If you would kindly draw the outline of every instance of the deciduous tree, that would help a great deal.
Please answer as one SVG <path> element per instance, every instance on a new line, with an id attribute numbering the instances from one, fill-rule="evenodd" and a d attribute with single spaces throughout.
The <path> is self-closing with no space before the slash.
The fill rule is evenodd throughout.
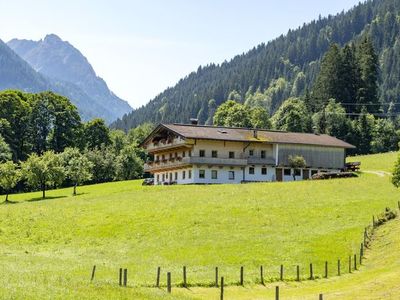
<path id="1" fill-rule="evenodd" d="M 6 193 L 5 203 L 9 202 L 8 197 L 10 192 L 18 183 L 21 177 L 21 173 L 16 164 L 11 161 L 7 161 L 9 162 L 1 163 L 0 166 L 0 186 Z"/>

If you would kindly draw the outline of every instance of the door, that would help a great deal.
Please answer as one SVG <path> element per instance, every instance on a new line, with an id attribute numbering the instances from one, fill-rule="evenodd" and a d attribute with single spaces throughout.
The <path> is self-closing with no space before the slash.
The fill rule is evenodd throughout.
<path id="1" fill-rule="evenodd" d="M 309 174 L 310 170 L 308 169 L 303 169 L 303 180 L 305 180 L 309 179 Z"/>
<path id="2" fill-rule="evenodd" d="M 276 181 L 282 181 L 283 179 L 283 172 L 282 168 L 276 168 Z"/>

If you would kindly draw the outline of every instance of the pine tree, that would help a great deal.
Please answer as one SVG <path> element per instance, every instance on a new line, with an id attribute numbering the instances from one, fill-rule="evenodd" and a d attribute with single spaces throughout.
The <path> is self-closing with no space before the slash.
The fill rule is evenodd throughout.
<path id="1" fill-rule="evenodd" d="M 360 84 L 360 88 L 358 92 L 358 104 L 366 104 L 368 112 L 377 112 L 380 108 L 378 98 L 378 73 L 379 69 L 378 58 L 376 54 L 372 43 L 369 38 L 365 38 L 361 43 L 358 48 L 357 53 L 357 57 L 358 63 L 360 70 L 360 76 L 361 80 Z"/>

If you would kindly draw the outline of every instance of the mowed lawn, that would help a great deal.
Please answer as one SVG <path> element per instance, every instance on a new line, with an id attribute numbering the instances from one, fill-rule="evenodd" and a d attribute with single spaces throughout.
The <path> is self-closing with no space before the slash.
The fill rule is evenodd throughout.
<path id="1" fill-rule="evenodd" d="M 48 192 L 49 199 L 40 201 L 40 193 L 12 195 L 10 199 L 18 203 L 0 206 L 0 299 L 85 299 L 164 298 L 167 294 L 162 290 L 136 287 L 155 285 L 157 266 L 162 267 L 161 282 L 165 286 L 166 271 L 172 272 L 172 284 L 177 285 L 182 282 L 182 266 L 187 266 L 189 284 L 196 286 L 210 285 L 214 280 L 214 270 L 217 265 L 228 286 L 238 283 L 240 266 L 245 266 L 245 284 L 254 284 L 258 281 L 259 265 L 264 265 L 266 281 L 276 279 L 279 275 L 279 267 L 282 263 L 285 268 L 285 278 L 294 278 L 296 265 L 300 264 L 304 278 L 310 262 L 314 264 L 317 277 L 322 274 L 325 260 L 334 263 L 339 258 L 344 259 L 357 251 L 363 235 L 363 228 L 372 222 L 372 215 L 381 212 L 387 206 L 396 207 L 399 193 L 391 184 L 388 176 L 381 177 L 373 174 L 362 174 L 359 178 L 323 181 L 234 185 L 142 187 L 140 181 L 121 182 L 79 187 L 80 196 L 72 197 L 72 189 L 63 189 Z M 396 156 L 384 154 L 376 156 L 371 160 L 368 156 L 356 158 L 375 170 L 389 170 Z M 129 271 L 128 288 L 118 288 L 118 270 L 122 266 Z M 90 275 L 93 264 L 98 266 L 94 282 L 90 284 Z M 190 294 L 181 295 L 184 299 L 198 297 Z M 380 161 L 387 161 L 383 167 L 379 168 Z"/>

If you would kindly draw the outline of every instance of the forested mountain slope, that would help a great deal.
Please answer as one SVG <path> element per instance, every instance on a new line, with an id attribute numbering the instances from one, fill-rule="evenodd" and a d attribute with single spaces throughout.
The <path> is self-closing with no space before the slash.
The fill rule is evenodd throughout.
<path id="1" fill-rule="evenodd" d="M 313 21 L 287 33 L 266 44 L 261 44 L 247 52 L 219 65 L 212 64 L 199 68 L 181 80 L 173 87 L 167 89 L 152 100 L 146 105 L 128 114 L 113 124 L 113 127 L 120 128 L 125 130 L 147 121 L 155 122 L 187 122 L 190 117 L 198 117 L 201 123 L 205 123 L 215 111 L 215 107 L 224 102 L 231 91 L 235 90 L 239 92 L 243 103 L 246 98 L 246 94 L 253 93 L 258 89 L 264 92 L 267 96 L 268 109 L 271 114 L 276 111 L 282 102 L 290 96 L 301 96 L 312 87 L 318 73 L 321 59 L 332 43 L 344 44 L 358 41 L 365 36 L 370 36 L 379 57 L 381 71 L 379 81 L 380 92 L 379 96 L 381 103 L 393 103 L 391 110 L 398 113 L 400 98 L 400 0 L 371 0 L 360 4 L 346 12 Z M 383 108 L 387 110 L 390 106 L 384 104 Z"/>

